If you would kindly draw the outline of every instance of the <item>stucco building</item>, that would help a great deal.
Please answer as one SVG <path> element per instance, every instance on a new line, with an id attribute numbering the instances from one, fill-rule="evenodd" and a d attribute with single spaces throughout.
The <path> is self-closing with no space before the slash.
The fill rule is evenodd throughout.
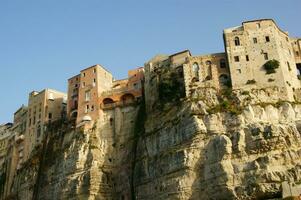
<path id="1" fill-rule="evenodd" d="M 69 120 L 75 120 L 78 127 L 89 122 L 94 122 L 102 118 L 103 114 L 103 110 L 112 108 L 134 102 L 142 98 L 142 89 L 144 74 L 144 70 L 142 67 L 128 71 L 128 79 L 114 80 L 112 74 L 100 65 L 95 65 L 82 70 L 80 74 L 73 77 L 68 80 L 68 98 L 67 113 Z"/>
<path id="2" fill-rule="evenodd" d="M 27 159 L 32 151 L 36 145 L 40 144 L 43 138 L 46 129 L 47 124 L 61 119 L 65 117 L 67 96 L 65 93 L 61 92 L 51 89 L 45 89 L 39 92 L 34 91 L 29 94 L 28 108 L 27 117 L 27 125 L 25 137 L 25 159 Z"/>
<path id="3" fill-rule="evenodd" d="M 295 55 L 299 54 L 299 48 L 297 51 L 298 42 L 295 46 L 295 51 L 292 45 L 296 40 L 289 37 L 288 33 L 281 30 L 273 20 L 269 19 L 262 19 L 260 20 L 249 21 L 243 22 L 241 26 L 230 28 L 224 30 L 224 35 L 225 49 L 229 65 L 233 89 L 246 89 L 257 88 L 278 87 L 289 100 L 294 100 L 294 93 L 295 89 L 300 88 L 300 81 L 297 76 L 298 72 L 296 65 L 296 59 Z M 263 66 L 266 62 L 274 59 L 280 62 L 280 66 L 275 71 L 275 73 L 268 73 Z"/>

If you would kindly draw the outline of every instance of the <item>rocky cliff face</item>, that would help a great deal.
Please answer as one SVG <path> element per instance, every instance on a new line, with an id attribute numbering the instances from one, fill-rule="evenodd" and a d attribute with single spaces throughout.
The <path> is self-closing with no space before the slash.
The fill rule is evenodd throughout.
<path id="1" fill-rule="evenodd" d="M 191 97 L 174 104 L 169 104 L 147 113 L 142 112 L 144 105 L 112 110 L 108 115 L 115 115 L 115 124 L 111 130 L 108 124 L 101 122 L 93 129 L 86 131 L 68 131 L 64 128 L 55 129 L 50 132 L 48 138 L 24 168 L 18 172 L 14 183 L 13 194 L 20 199 L 265 199 L 281 197 L 281 182 L 286 181 L 299 184 L 301 179 L 301 104 L 289 102 L 282 102 L 277 99 L 277 91 L 270 90 L 246 92 L 238 91 L 230 95 L 226 92 L 219 93 L 213 89 L 207 88 L 191 91 Z"/>

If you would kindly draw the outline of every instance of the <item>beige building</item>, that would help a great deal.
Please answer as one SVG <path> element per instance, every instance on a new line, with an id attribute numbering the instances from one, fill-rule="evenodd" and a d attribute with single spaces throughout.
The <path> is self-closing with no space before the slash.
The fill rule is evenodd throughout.
<path id="1" fill-rule="evenodd" d="M 289 100 L 294 100 L 294 93 L 295 89 L 300 88 L 300 81 L 297 76 L 298 72 L 296 64 L 295 54 L 299 54 L 299 50 L 293 50 L 292 43 L 294 40 L 289 37 L 288 33 L 281 30 L 273 20 L 269 19 L 264 19 L 260 20 L 249 21 L 243 22 L 241 26 L 230 28 L 224 30 L 224 39 L 227 58 L 229 63 L 233 89 L 243 89 L 277 87 L 283 91 L 283 96 Z M 280 62 L 280 66 L 275 71 L 275 73 L 267 73 L 263 65 L 268 61 L 274 59 Z"/>
<path id="2" fill-rule="evenodd" d="M 6 185 L 7 179 L 8 181 L 10 167 L 9 163 L 7 160 L 8 151 L 9 151 L 10 142 L 12 135 L 11 129 L 12 125 L 11 123 L 6 123 L 8 124 L 0 125 L 0 199 L 4 197 L 7 189 Z"/>
<path id="3" fill-rule="evenodd" d="M 27 125 L 25 137 L 25 159 L 27 159 L 32 151 L 36 146 L 36 145 L 40 144 L 43 138 L 44 133 L 47 127 L 47 124 L 64 118 L 66 110 L 66 102 L 67 96 L 65 93 L 50 89 L 46 89 L 40 92 L 33 91 L 29 95 L 28 107 L 27 120 Z"/>

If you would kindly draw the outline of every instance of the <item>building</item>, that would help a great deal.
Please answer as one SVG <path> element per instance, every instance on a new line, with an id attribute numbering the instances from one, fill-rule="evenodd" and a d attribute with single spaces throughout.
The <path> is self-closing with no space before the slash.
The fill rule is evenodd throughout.
<path id="1" fill-rule="evenodd" d="M 143 87 L 144 73 L 144 69 L 141 67 L 131 70 L 128 71 L 128 77 L 127 79 L 117 80 L 113 81 L 112 88 L 106 91 L 102 92 L 99 102 L 101 106 L 102 109 L 109 109 L 113 108 L 117 106 L 126 106 L 127 104 L 131 104 L 141 100 L 143 93 L 142 89 Z"/>
<path id="2" fill-rule="evenodd" d="M 272 19 L 262 19 L 260 20 L 249 21 L 243 22 L 241 26 L 230 28 L 224 30 L 224 37 L 225 49 L 229 65 L 233 89 L 246 89 L 259 88 L 278 87 L 288 99 L 286 100 L 294 100 L 294 93 L 295 89 L 300 88 L 300 81 L 297 76 L 298 70 L 296 66 L 296 62 L 300 61 L 300 40 L 296 39 L 291 39 L 287 33 L 280 29 Z M 280 65 L 273 73 L 267 72 L 263 65 L 273 59 L 279 61 Z"/>
<path id="3" fill-rule="evenodd" d="M 103 116 L 103 110 L 112 108 L 134 102 L 142 98 L 142 88 L 144 76 L 144 70 L 142 67 L 128 71 L 128 79 L 114 80 L 112 74 L 100 65 L 95 65 L 82 70 L 80 74 L 73 77 L 68 80 L 68 97 L 67 114 L 69 120 L 74 120 L 76 117 L 76 125 L 80 126 L 88 122 L 95 122 Z"/>
<path id="4" fill-rule="evenodd" d="M 9 175 L 9 163 L 7 162 L 7 158 L 8 150 L 12 133 L 11 130 L 12 125 L 11 123 L 7 123 L 7 124 L 0 125 L 0 198 L 2 198 L 5 194 L 7 178 Z"/>
<path id="5" fill-rule="evenodd" d="M 68 99 L 67 106 L 67 116 L 69 120 L 76 121 L 78 113 L 78 105 L 79 97 L 80 79 L 80 75 L 76 75 L 68 80 L 68 96 L 67 101 Z"/>
<path id="6" fill-rule="evenodd" d="M 25 158 L 27 159 L 34 148 L 39 144 L 41 144 L 44 134 L 48 124 L 55 121 L 63 119 L 65 117 L 66 107 L 66 102 L 67 96 L 65 93 L 61 92 L 51 89 L 45 89 L 39 92 L 34 91 L 29 94 L 28 108 L 27 117 L 27 124 L 25 138 L 25 149 L 24 147 Z"/>

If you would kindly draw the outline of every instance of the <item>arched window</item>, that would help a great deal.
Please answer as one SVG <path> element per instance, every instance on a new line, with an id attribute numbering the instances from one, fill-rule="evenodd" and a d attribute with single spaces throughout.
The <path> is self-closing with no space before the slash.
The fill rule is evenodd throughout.
<path id="1" fill-rule="evenodd" d="M 211 66 L 212 64 L 212 62 L 208 60 L 207 59 L 206 64 L 207 66 Z"/>
<path id="2" fill-rule="evenodd" d="M 195 81 L 198 81 L 199 79 L 199 67 L 198 63 L 194 62 L 196 63 L 193 63 L 192 68 L 193 74 Z"/>
<path id="3" fill-rule="evenodd" d="M 220 68 L 226 68 L 226 63 L 225 59 L 221 58 L 223 59 L 220 59 Z"/>
<path id="4" fill-rule="evenodd" d="M 198 63 L 194 62 L 196 63 L 193 63 L 192 68 L 193 72 L 198 72 L 199 71 L 199 67 Z"/>
<path id="5" fill-rule="evenodd" d="M 234 41 L 235 45 L 236 46 L 240 46 L 240 41 L 239 37 L 235 37 Z"/>
<path id="6" fill-rule="evenodd" d="M 120 100 L 124 103 L 131 103 L 135 101 L 135 98 L 133 94 L 128 93 L 123 95 L 122 95 Z"/>
<path id="7" fill-rule="evenodd" d="M 111 104 L 115 102 L 110 98 L 105 98 L 103 101 L 104 106 L 106 104 Z"/>
<path id="8" fill-rule="evenodd" d="M 224 86 L 228 86 L 229 84 L 229 79 L 228 75 L 224 74 L 223 74 L 219 76 L 219 80 L 220 84 Z"/>

